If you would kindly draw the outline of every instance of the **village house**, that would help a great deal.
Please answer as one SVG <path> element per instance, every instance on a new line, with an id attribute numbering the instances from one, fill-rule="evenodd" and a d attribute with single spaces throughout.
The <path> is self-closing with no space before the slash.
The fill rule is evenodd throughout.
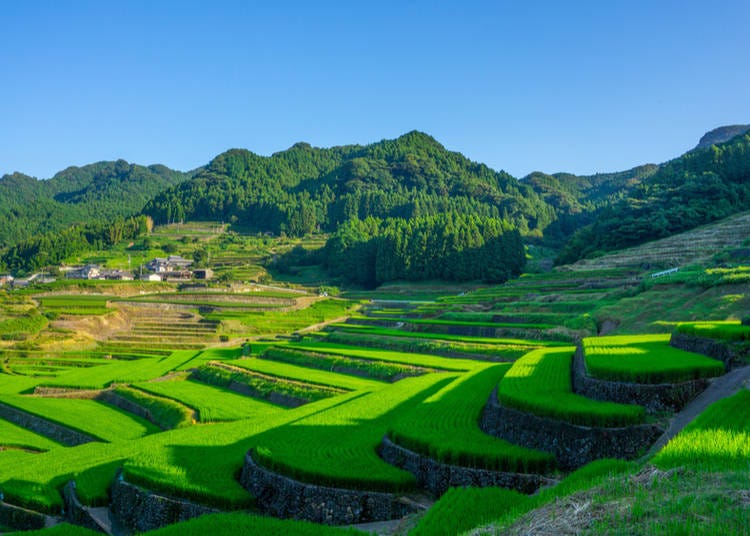
<path id="1" fill-rule="evenodd" d="M 181 272 L 189 268 L 193 264 L 193 260 L 186 259 L 178 255 L 171 255 L 167 258 L 155 258 L 149 262 L 146 266 L 150 271 L 158 273 L 175 272 Z"/>
<path id="2" fill-rule="evenodd" d="M 100 277 L 101 279 L 110 280 L 131 281 L 135 278 L 131 272 L 123 270 L 102 270 Z"/>
<path id="3" fill-rule="evenodd" d="M 80 279 L 84 280 L 99 279 L 102 271 L 102 269 L 99 265 L 93 264 L 88 264 L 81 267 L 73 267 L 66 271 L 65 277 L 68 279 Z"/>
<path id="4" fill-rule="evenodd" d="M 2 286 L 7 285 L 12 283 L 14 279 L 11 275 L 7 274 L 3 274 L 1 275 L 0 276 L 0 286 Z"/>

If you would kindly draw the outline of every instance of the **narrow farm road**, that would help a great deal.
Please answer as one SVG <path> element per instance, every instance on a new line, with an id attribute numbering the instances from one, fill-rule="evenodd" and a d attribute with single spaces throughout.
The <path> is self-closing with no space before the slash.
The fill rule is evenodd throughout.
<path id="1" fill-rule="evenodd" d="M 344 322 L 349 316 L 343 316 L 315 324 L 311 325 L 296 331 L 295 334 L 302 334 L 317 331 L 331 324 Z"/>
<path id="2" fill-rule="evenodd" d="M 667 444 L 669 440 L 675 436 L 711 404 L 734 394 L 740 390 L 746 382 L 750 381 L 750 365 L 736 369 L 713 381 L 708 388 L 685 407 L 680 413 L 676 414 L 665 433 L 658 439 L 644 457 L 644 459 L 652 456 Z"/>

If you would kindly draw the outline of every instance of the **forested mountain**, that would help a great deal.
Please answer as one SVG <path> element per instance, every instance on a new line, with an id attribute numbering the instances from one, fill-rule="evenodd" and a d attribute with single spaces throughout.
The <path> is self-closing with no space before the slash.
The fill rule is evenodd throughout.
<path id="1" fill-rule="evenodd" d="M 36 235 L 64 229 L 72 225 L 128 217 L 139 214 L 146 203 L 162 190 L 185 180 L 191 175 L 168 169 L 160 164 L 146 167 L 119 160 L 108 162 L 101 162 L 81 167 L 69 167 L 47 180 L 40 180 L 18 173 L 0 177 L 0 250 Z"/>
<path id="2" fill-rule="evenodd" d="M 511 223 L 523 233 L 540 235 L 555 218 L 555 211 L 529 185 L 519 182 L 508 174 L 471 161 L 459 153 L 449 151 L 428 135 L 418 132 L 411 132 L 394 140 L 386 140 L 366 146 L 355 145 L 321 149 L 302 143 L 266 158 L 244 150 L 234 149 L 218 156 L 193 178 L 158 195 L 144 210 L 158 223 L 186 219 L 225 220 L 259 231 L 284 232 L 297 237 L 314 230 L 333 231 L 342 223 L 352 218 L 414 218 L 452 212 L 502 219 Z"/>
<path id="3" fill-rule="evenodd" d="M 314 230 L 333 233 L 326 252 L 333 273 L 340 269 L 334 265 L 351 266 L 353 258 L 362 261 L 362 272 L 346 269 L 341 276 L 369 285 L 397 278 L 478 278 L 496 282 L 517 272 L 515 237 L 520 236 L 562 249 L 559 263 L 664 237 L 750 208 L 750 134 L 745 125 L 722 127 L 706 134 L 697 148 L 665 164 L 640 166 L 623 172 L 582 176 L 535 172 L 519 180 L 448 150 L 427 134 L 415 131 L 373 144 L 318 148 L 302 142 L 267 158 L 242 149 L 229 149 L 195 172 L 181 173 L 159 165 L 143 167 L 120 160 L 67 169 L 42 182 L 18 173 L 0 178 L 0 261 L 7 268 L 27 270 L 40 266 L 41 258 L 54 259 L 44 249 L 61 243 L 59 237 L 96 237 L 121 228 L 137 228 L 124 220 L 137 214 L 150 215 L 157 224 L 187 220 L 221 220 L 245 229 L 301 236 Z M 489 251 L 510 256 L 506 265 L 488 265 Z M 463 262 L 474 268 L 456 269 Z"/>
<path id="4" fill-rule="evenodd" d="M 717 220 L 750 208 L 750 133 L 745 133 L 721 144 L 691 151 L 680 157 L 661 165 L 653 174 L 634 186 L 618 201 L 604 206 L 597 215 L 594 222 L 579 229 L 563 249 L 557 262 L 568 263 L 589 255 L 636 245 L 647 241 L 665 237 Z"/>
<path id="5" fill-rule="evenodd" d="M 624 198 L 631 191 L 654 174 L 658 169 L 658 165 L 648 164 L 625 171 L 613 173 L 604 173 L 588 176 L 581 176 L 565 173 L 550 175 L 537 171 L 521 179 L 521 181 L 531 186 L 537 194 L 555 210 L 556 218 L 544 231 L 544 240 L 546 244 L 555 247 L 561 247 L 576 230 L 593 222 L 598 212 L 603 208 Z"/>

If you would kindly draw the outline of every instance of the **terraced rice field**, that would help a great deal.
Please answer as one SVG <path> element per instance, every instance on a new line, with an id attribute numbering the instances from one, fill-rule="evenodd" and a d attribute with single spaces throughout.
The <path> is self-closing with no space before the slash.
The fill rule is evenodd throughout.
<path id="1" fill-rule="evenodd" d="M 715 321 L 713 322 L 687 322 L 679 323 L 676 328 L 676 332 L 685 334 L 731 341 L 750 341 L 750 326 L 743 325 L 738 321 Z"/>
<path id="2" fill-rule="evenodd" d="M 105 314 L 111 311 L 108 302 L 113 296 L 99 295 L 61 294 L 59 295 L 49 295 L 38 298 L 40 305 L 44 311 L 54 313 L 72 315 L 100 315 Z"/>
<path id="3" fill-rule="evenodd" d="M 0 419 L 0 450 L 13 449 L 41 451 L 47 451 L 61 446 L 60 444 L 50 439 L 38 434 L 32 432 L 10 422 Z"/>
<path id="4" fill-rule="evenodd" d="M 71 448 L 0 419 L 0 490 L 7 502 L 54 514 L 62 510 L 61 486 L 75 478 L 84 504 L 108 504 L 108 489 L 120 468 L 123 479 L 151 490 L 227 510 L 259 511 L 254 498 L 236 479 L 248 451 L 260 466 L 306 484 L 402 494 L 422 493 L 413 474 L 386 463 L 377 453 L 383 437 L 436 461 L 461 467 L 554 476 L 563 483 L 529 498 L 508 490 L 467 488 L 449 491 L 415 527 L 413 534 L 454 534 L 506 514 L 515 516 L 611 474 L 630 470 L 630 463 L 603 460 L 565 478 L 554 455 L 488 436 L 478 428 L 481 412 L 496 387 L 500 402 L 519 411 L 581 425 L 611 427 L 645 422 L 643 407 L 594 401 L 573 393 L 571 385 L 572 337 L 598 329 L 589 313 L 630 287 L 631 271 L 619 270 L 538 274 L 500 287 L 475 290 L 426 303 L 379 303 L 354 312 L 359 304 L 271 290 L 258 292 L 249 305 L 246 294 L 197 291 L 112 300 L 103 295 L 79 301 L 63 296 L 38 297 L 41 307 L 49 312 L 87 317 L 122 315 L 122 321 L 105 336 L 70 347 L 10 341 L 0 349 L 0 402 L 96 438 L 93 442 Z M 662 381 L 722 373 L 709 359 L 670 349 L 667 335 L 636 337 L 601 337 L 585 339 L 586 363 L 593 375 L 621 381 Z M 657 460 L 664 468 L 692 462 L 718 451 L 716 464 L 741 464 L 747 457 L 745 412 L 750 401 L 739 398 L 709 414 L 716 422 L 724 414 L 718 446 L 708 443 L 709 419 L 685 431 L 687 439 L 673 442 Z M 166 529 L 163 534 L 223 530 L 292 534 L 324 533 L 322 527 L 257 517 L 244 512 L 217 516 Z M 78 397 L 81 390 L 111 389 L 135 406 L 126 411 L 93 399 L 43 397 L 31 394 L 35 388 L 69 390 Z M 218 256 L 234 271 L 244 262 L 237 247 Z M 305 404 L 280 404 L 295 397 Z M 494 337 L 506 330 L 518 336 Z M 341 318 L 356 315 L 348 324 Z"/>
<path id="5" fill-rule="evenodd" d="M 262 419 L 277 412 L 284 411 L 279 406 L 260 400 L 241 395 L 231 390 L 194 381 L 182 379 L 164 381 L 139 383 L 135 386 L 144 391 L 175 400 L 197 411 L 199 420 L 203 423 L 210 423 L 248 419 Z"/>
<path id="6" fill-rule="evenodd" d="M 645 410 L 641 406 L 595 401 L 573 393 L 572 389 L 571 372 L 572 360 L 575 347 L 568 348 L 536 350 L 527 354 L 516 362 L 506 374 L 499 385 L 498 395 L 501 402 L 511 407 L 545 417 L 549 417 L 585 426 L 616 427 L 645 422 Z"/>
<path id="7" fill-rule="evenodd" d="M 160 431 L 158 427 L 143 419 L 124 412 L 107 404 L 91 400 L 50 398 L 21 396 L 7 396 L 1 401 L 5 404 L 89 435 L 106 442 L 135 439 Z"/>
<path id="8" fill-rule="evenodd" d="M 589 374 L 600 379 L 640 383 L 673 383 L 721 375 L 724 371 L 724 363 L 699 354 L 683 351 L 669 346 L 670 334 L 652 335 L 599 337 L 583 339 L 583 346 L 586 367 Z"/>
<path id="9" fill-rule="evenodd" d="M 456 380 L 400 418 L 389 430 L 389 435 L 394 442 L 431 458 L 448 464 L 500 471 L 526 473 L 543 473 L 551 471 L 555 465 L 554 457 L 547 453 L 523 448 L 482 433 L 477 426 L 483 408 L 490 393 L 510 367 L 510 365 L 493 365 L 478 369 Z"/>

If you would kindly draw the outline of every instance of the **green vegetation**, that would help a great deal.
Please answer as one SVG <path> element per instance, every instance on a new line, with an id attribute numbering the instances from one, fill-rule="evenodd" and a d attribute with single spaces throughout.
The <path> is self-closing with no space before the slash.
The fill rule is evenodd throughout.
<path id="1" fill-rule="evenodd" d="M 188 175 L 157 165 L 146 167 L 119 161 L 101 162 L 80 167 L 72 166 L 58 173 L 49 180 L 39 180 L 17 173 L 0 177 L 0 249 L 39 234 L 56 231 L 82 221 L 105 221 L 132 216 L 140 211 L 146 202 L 159 192 L 188 178 Z"/>
<path id="2" fill-rule="evenodd" d="M 395 280 L 410 280 L 414 281 L 438 279 L 456 281 L 469 281 L 479 279 L 489 282 L 500 283 L 520 274 L 525 263 L 525 252 L 520 233 L 508 223 L 496 218 L 483 218 L 454 213 L 412 219 L 392 218 L 381 220 L 370 218 L 363 220 L 353 219 L 340 226 L 326 244 L 326 262 L 332 274 L 365 286 L 372 286 Z"/>
<path id="3" fill-rule="evenodd" d="M 3 397 L 2 402 L 9 405 L 102 440 L 111 442 L 126 439 L 136 439 L 160 431 L 156 426 L 145 420 L 108 405 L 92 400 L 13 396 Z"/>
<path id="4" fill-rule="evenodd" d="M 594 377 L 608 380 L 641 383 L 674 383 L 702 378 L 712 377 L 723 374 L 724 366 L 722 362 L 697 354 L 676 349 L 669 345 L 670 334 L 660 335 L 616 336 L 589 338 L 583 340 L 583 346 L 587 371 Z"/>
<path id="5" fill-rule="evenodd" d="M 453 382 L 398 419 L 389 430 L 389 436 L 396 443 L 444 463 L 501 471 L 528 473 L 542 473 L 551 471 L 555 465 L 554 457 L 549 454 L 520 447 L 498 439 L 481 432 L 478 425 L 481 413 L 491 391 L 510 366 L 503 364 L 478 369 Z"/>
<path id="6" fill-rule="evenodd" d="M 659 167 L 658 171 L 638 185 L 625 198 L 602 211 L 593 224 L 583 228 L 575 234 L 557 260 L 561 264 L 571 262 L 593 253 L 623 248 L 674 234 L 720 219 L 749 208 L 750 190 L 745 179 L 750 171 L 750 135 L 746 134 L 735 137 L 731 141 L 700 150 L 692 151 Z"/>
<path id="7" fill-rule="evenodd" d="M 325 335 L 325 342 L 350 346 L 360 346 L 386 349 L 411 353 L 419 353 L 495 361 L 511 361 L 525 353 L 531 348 L 521 341 L 517 344 L 509 342 L 505 344 L 490 344 L 466 342 L 459 342 L 460 336 L 456 336 L 457 341 L 441 340 L 440 335 L 412 332 L 401 332 L 394 330 L 398 335 L 385 334 L 386 330 L 365 330 L 352 329 L 348 326 L 336 326 L 335 330 Z"/>
<path id="8" fill-rule="evenodd" d="M 91 506 L 108 506 L 110 502 L 110 496 L 108 492 L 109 487 L 116 476 L 117 471 L 122 465 L 122 460 L 113 460 L 98 465 L 94 463 L 89 467 L 73 474 L 72 477 L 76 484 L 76 493 L 83 504 Z"/>
<path id="9" fill-rule="evenodd" d="M 452 359 L 423 354 L 382 350 L 366 349 L 351 346 L 319 342 L 303 341 L 298 343 L 289 343 L 289 347 L 304 351 L 327 354 L 338 355 L 356 358 L 385 361 L 442 370 L 455 371 L 466 371 L 472 369 L 478 365 L 475 361 L 464 359 Z"/>
<path id="10" fill-rule="evenodd" d="M 229 387 L 235 385 L 241 386 L 251 396 L 263 399 L 269 399 L 274 395 L 291 397 L 300 401 L 313 401 L 337 395 L 344 392 L 327 386 L 320 385 L 252 372 L 216 363 L 209 363 L 198 368 L 190 376 L 196 380 L 221 387 Z"/>
<path id="11" fill-rule="evenodd" d="M 750 451 L 750 391 L 745 389 L 731 397 L 714 403 L 655 456 L 654 463 L 659 467 L 670 468 L 688 465 L 704 471 L 736 471 L 749 469 Z"/>
<path id="12" fill-rule="evenodd" d="M 315 369 L 305 366 L 299 366 L 286 363 L 254 358 L 226 362 L 230 365 L 253 372 L 293 381 L 299 381 L 341 390 L 374 390 L 383 387 L 382 382 L 377 381 L 362 377 L 348 375 L 335 372 Z"/>
<path id="13" fill-rule="evenodd" d="M 714 321 L 710 322 L 681 322 L 676 327 L 676 332 L 685 334 L 731 341 L 750 341 L 750 326 L 741 324 L 740 321 Z"/>
<path id="14" fill-rule="evenodd" d="M 221 322 L 222 333 L 237 337 L 247 337 L 271 334 L 288 334 L 312 325 L 334 320 L 345 316 L 350 313 L 354 305 L 351 301 L 336 299 L 323 299 L 316 301 L 307 307 L 296 310 L 284 312 L 270 310 L 259 312 L 233 312 L 229 311 L 213 312 L 205 314 L 206 319 Z"/>
<path id="15" fill-rule="evenodd" d="M 5 340 L 23 340 L 31 336 L 39 333 L 48 323 L 47 319 L 37 311 L 32 311 L 22 316 L 13 316 L 0 319 L 0 339 Z"/>
<path id="16" fill-rule="evenodd" d="M 343 356 L 322 353 L 306 352 L 280 347 L 273 347 L 264 351 L 259 357 L 270 360 L 346 374 L 361 375 L 373 379 L 388 381 L 395 381 L 404 377 L 424 374 L 432 371 L 425 368 Z"/>
<path id="17" fill-rule="evenodd" d="M 0 490 L 8 502 L 55 514 L 61 510 L 60 488 L 72 477 L 85 504 L 106 505 L 109 485 L 120 467 L 126 479 L 147 488 L 228 510 L 251 509 L 254 500 L 236 479 L 248 450 L 262 466 L 305 482 L 368 490 L 414 492 L 415 477 L 383 462 L 376 453 L 383 437 L 442 462 L 495 470 L 548 473 L 554 470 L 554 457 L 483 434 L 477 424 L 484 404 L 497 384 L 500 401 L 509 407 L 581 425 L 616 426 L 644 422 L 643 408 L 588 400 L 570 391 L 571 341 L 584 339 L 586 365 L 593 375 L 620 381 L 661 382 L 720 375 L 721 363 L 668 347 L 668 335 L 590 337 L 595 334 L 678 330 L 738 342 L 748 341 L 748 327 L 725 319 L 747 316 L 747 242 L 683 266 L 684 242 L 641 258 L 642 250 L 545 272 L 557 245 L 584 223 L 599 228 L 618 217 L 611 200 L 624 198 L 626 241 L 638 242 L 652 231 L 632 200 L 653 205 L 686 188 L 703 188 L 693 171 L 705 163 L 726 185 L 731 159 L 741 172 L 745 141 L 721 147 L 721 162 L 710 156 L 690 157 L 685 185 L 665 175 L 674 164 L 588 178 L 534 174 L 520 182 L 449 153 L 428 136 L 415 133 L 369 146 L 319 150 L 301 144 L 267 159 L 238 150 L 220 155 L 194 178 L 150 201 L 147 212 L 157 220 L 179 222 L 151 230 L 149 220 L 133 211 L 64 230 L 51 228 L 4 244 L 0 231 L 0 258 L 15 272 L 58 264 L 98 263 L 124 269 L 158 255 L 180 254 L 215 269 L 214 280 L 173 283 L 65 281 L 0 292 L 0 400 L 101 439 L 72 449 L 0 420 Z M 747 485 L 746 395 L 711 410 L 671 443 L 654 461 L 667 474 L 641 478 L 633 463 L 598 461 L 531 498 L 496 489 L 453 489 L 443 497 L 413 531 L 417 534 L 457 533 L 498 518 L 500 528 L 525 523 L 525 513 L 576 504 L 610 502 L 620 508 L 592 520 L 593 532 L 680 532 L 701 533 L 701 522 L 658 519 L 657 499 L 675 520 L 684 512 L 708 518 L 718 532 L 733 533 L 746 522 L 746 502 L 731 492 L 716 498 L 669 493 L 683 477 L 690 492 L 725 479 Z M 231 513 L 172 527 L 166 531 L 318 533 L 325 528 Z M 35 388 L 110 389 L 148 411 L 161 428 L 98 401 L 28 396 Z M 686 225 L 739 208 L 741 197 L 712 208 L 688 203 Z M 481 284 L 515 275 L 523 264 L 522 235 L 535 272 L 499 285 Z M 681 263 L 678 274 L 652 280 L 649 275 L 664 264 Z M 230 224 L 180 221 L 187 215 L 228 219 Z M 293 409 L 270 403 L 287 397 L 311 402 Z M 345 286 L 351 280 L 367 285 L 391 281 L 375 291 Z M 730 234 L 742 236 L 750 219 L 737 218 Z M 327 296 L 354 296 L 377 301 L 365 303 Z M 682 208 L 669 208 L 668 223 L 681 216 Z M 424 279 L 478 280 L 460 285 Z M 716 187 L 716 176 L 706 175 L 706 188 Z M 80 196 L 94 195 L 83 180 Z M 56 203 L 76 196 L 65 191 Z"/>
<path id="18" fill-rule="evenodd" d="M 88 295 L 76 294 L 70 295 L 66 294 L 64 295 L 49 295 L 38 298 L 40 304 L 45 312 L 81 315 L 93 315 L 106 314 L 110 310 L 106 304 L 113 296 L 101 295 Z"/>
<path id="19" fill-rule="evenodd" d="M 10 422 L 0 419 L 0 449 L 8 448 L 25 449 L 40 451 L 50 450 L 59 447 L 59 444 L 45 437 L 29 431 Z"/>
<path id="20" fill-rule="evenodd" d="M 519 505 L 529 500 L 521 493 L 511 490 L 493 487 L 479 488 L 469 487 L 465 488 L 450 488 L 420 521 L 418 525 L 410 532 L 410 536 L 454 536 L 494 520 L 510 510 L 518 509 Z"/>
<path id="21" fill-rule="evenodd" d="M 25 239 L 15 244 L 0 255 L 0 264 L 6 266 L 15 272 L 27 272 L 58 264 L 67 258 L 81 253 L 103 244 L 113 245 L 122 240 L 134 239 L 148 232 L 150 221 L 145 215 L 126 219 L 120 218 L 113 221 L 95 219 L 90 223 L 74 225 L 64 229 L 58 229 Z"/>
<path id="22" fill-rule="evenodd" d="M 405 379 L 376 392 L 351 396 L 345 406 L 316 414 L 273 430 L 263 441 L 257 443 L 254 452 L 255 460 L 265 467 L 297 479 L 319 485 L 378 491 L 401 491 L 415 488 L 414 475 L 387 464 L 377 456 L 376 450 L 393 419 L 404 413 L 438 390 L 453 378 L 444 374 L 432 374 Z"/>
<path id="23" fill-rule="evenodd" d="M 619 460 L 604 459 L 592 462 L 572 473 L 555 486 L 541 490 L 538 494 L 531 496 L 500 488 L 452 488 L 432 507 L 410 534 L 410 536 L 435 535 L 453 535 L 491 521 L 494 529 L 501 527 L 506 528 L 526 513 L 561 498 L 602 483 L 617 475 L 629 472 L 633 468 L 632 464 Z"/>
<path id="24" fill-rule="evenodd" d="M 52 527 L 43 529 L 18 532 L 8 532 L 4 534 L 7 536 L 99 536 L 101 533 L 81 527 L 64 523 Z"/>
<path id="25" fill-rule="evenodd" d="M 366 146 L 342 146 L 323 150 L 302 143 L 266 158 L 243 150 L 231 150 L 218 156 L 192 179 L 159 195 L 146 206 L 145 211 L 158 223 L 173 220 L 210 220 L 229 219 L 255 230 L 301 236 L 318 228 L 331 232 L 339 224 L 353 218 L 413 217 L 451 212 L 507 219 L 526 233 L 530 227 L 541 230 L 554 218 L 549 208 L 532 189 L 503 172 L 496 172 L 470 161 L 458 153 L 448 152 L 430 136 L 419 132 L 410 132 L 395 140 L 386 140 Z M 497 203 L 501 198 L 504 204 L 501 211 Z"/>
<path id="26" fill-rule="evenodd" d="M 247 397 L 224 388 L 204 384 L 190 380 L 173 380 L 135 384 L 141 390 L 175 400 L 195 410 L 198 414 L 199 421 L 205 423 L 240 420 L 245 419 L 261 419 L 278 411 L 284 411 L 279 407 L 264 401 Z"/>
<path id="27" fill-rule="evenodd" d="M 563 420 L 575 424 L 587 426 L 616 427 L 645 422 L 645 409 L 640 406 L 595 401 L 573 393 L 571 383 L 571 366 L 574 347 L 556 349 L 544 349 L 532 351 L 516 361 L 501 381 L 498 392 L 500 402 L 514 408 L 541 416 Z"/>
<path id="28" fill-rule="evenodd" d="M 114 389 L 114 393 L 134 403 L 144 409 L 150 417 L 149 420 L 163 429 L 170 429 L 190 426 L 193 422 L 193 411 L 189 408 L 173 400 L 149 394 L 137 389 L 126 387 L 118 387 Z"/>
<path id="29" fill-rule="evenodd" d="M 169 527 L 145 533 L 149 536 L 203 536 L 207 534 L 261 534 L 265 536 L 329 536 L 362 535 L 360 530 L 326 526 L 302 521 L 282 520 L 250 514 L 213 514 L 173 525 Z"/>
<path id="30" fill-rule="evenodd" d="M 188 350 L 170 352 L 165 356 L 146 357 L 135 360 L 115 361 L 105 365 L 94 366 L 86 368 L 74 368 L 58 374 L 56 378 L 41 382 L 44 386 L 98 389 L 109 387 L 112 383 L 130 383 L 150 380 L 164 375 L 188 363 L 196 356 L 197 352 Z M 130 351 L 136 350 L 131 346 Z M 111 345 L 105 348 L 112 349 Z"/>

